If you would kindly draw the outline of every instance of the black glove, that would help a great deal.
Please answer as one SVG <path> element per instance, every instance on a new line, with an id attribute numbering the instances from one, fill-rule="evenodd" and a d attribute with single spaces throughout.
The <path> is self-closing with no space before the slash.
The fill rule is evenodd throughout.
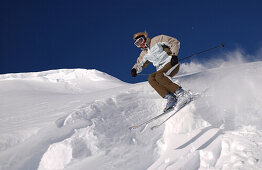
<path id="1" fill-rule="evenodd" d="M 170 62 L 172 66 L 173 66 L 177 64 L 178 64 L 178 57 L 174 54 L 173 54 Z"/>
<path id="2" fill-rule="evenodd" d="M 135 68 L 134 67 L 131 71 L 131 75 L 132 77 L 136 77 L 137 76 L 137 72 Z"/>

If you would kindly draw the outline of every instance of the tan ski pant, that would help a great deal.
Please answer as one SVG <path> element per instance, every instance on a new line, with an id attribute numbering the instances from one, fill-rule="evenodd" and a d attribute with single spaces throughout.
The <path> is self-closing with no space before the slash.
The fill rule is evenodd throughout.
<path id="1" fill-rule="evenodd" d="M 174 93 L 180 86 L 172 82 L 167 76 L 168 76 L 172 77 L 178 73 L 180 65 L 178 64 L 174 66 L 173 66 L 169 63 L 167 63 L 163 68 L 158 71 L 153 73 L 148 77 L 148 81 L 151 86 L 157 91 L 160 96 L 164 98 L 166 94 L 170 93 L 168 92 Z"/>

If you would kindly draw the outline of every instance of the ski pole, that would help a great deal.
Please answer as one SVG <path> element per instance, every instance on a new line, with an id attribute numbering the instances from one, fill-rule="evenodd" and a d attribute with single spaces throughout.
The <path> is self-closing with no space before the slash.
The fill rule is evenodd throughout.
<path id="1" fill-rule="evenodd" d="M 194 54 L 183 58 L 179 59 L 179 61 L 186 60 L 184 59 L 190 58 L 197 55 L 210 51 L 218 48 L 223 47 L 225 46 L 223 42 L 222 44 L 221 44 L 218 46 L 205 50 Z"/>
<path id="2" fill-rule="evenodd" d="M 136 75 L 141 75 L 146 76 L 151 74 L 138 74 Z"/>
<path id="3" fill-rule="evenodd" d="M 197 55 L 208 52 L 209 51 L 222 47 L 226 46 L 224 44 L 223 42 L 222 44 L 221 44 L 218 46 L 205 50 L 191 55 L 180 59 L 177 61 L 181 61 L 184 60 L 188 58 L 190 58 Z M 140 75 L 144 76 L 147 75 L 151 75 L 149 74 L 137 74 Z"/>

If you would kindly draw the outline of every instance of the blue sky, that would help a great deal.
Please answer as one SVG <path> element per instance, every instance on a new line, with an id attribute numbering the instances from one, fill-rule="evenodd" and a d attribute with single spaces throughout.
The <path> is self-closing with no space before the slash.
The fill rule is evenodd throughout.
<path id="1" fill-rule="evenodd" d="M 98 0 L 94 1 L 88 0 L 25 0 L 21 1 L 7 0 L 0 0 L 0 19 L 1 23 L 0 32 L 0 74 L 21 72 L 42 71 L 53 69 L 74 68 L 96 69 L 105 72 L 122 80 L 128 82 L 133 83 L 148 80 L 144 75 L 133 79 L 130 75 L 130 71 L 141 49 L 136 48 L 133 43 L 132 37 L 134 33 L 146 30 L 151 38 L 160 34 L 164 34 L 175 37 L 181 42 L 181 46 L 179 56 L 181 58 L 217 45 L 223 42 L 227 45 L 223 50 L 233 50 L 239 47 L 251 54 L 255 53 L 261 46 L 262 40 L 261 32 L 262 28 L 261 15 L 262 17 L 262 2 L 258 0 L 241 1 L 201 0 L 197 1 L 193 0 L 139 1 Z M 221 49 L 193 58 L 202 62 L 207 60 L 216 53 L 221 53 Z M 141 73 L 152 73 L 154 70 L 153 66 L 150 66 Z"/>

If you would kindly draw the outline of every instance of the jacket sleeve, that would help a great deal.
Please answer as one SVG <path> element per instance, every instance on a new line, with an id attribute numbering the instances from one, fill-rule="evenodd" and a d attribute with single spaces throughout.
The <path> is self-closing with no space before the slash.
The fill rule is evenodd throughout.
<path id="1" fill-rule="evenodd" d="M 169 43 L 172 54 L 172 55 L 176 55 L 177 57 L 180 47 L 180 42 L 175 38 L 170 38 L 168 42 Z"/>
<path id="2" fill-rule="evenodd" d="M 142 71 L 145 66 L 144 66 L 147 61 L 146 56 L 146 54 L 141 61 L 140 60 L 140 64 L 139 62 L 136 70 L 137 70 L 137 73 L 143 72 Z"/>
<path id="3" fill-rule="evenodd" d="M 139 54 L 141 55 L 137 58 L 137 63 L 132 67 L 134 68 L 138 71 L 136 72 L 139 73 L 150 63 L 146 58 L 145 55 L 146 53 L 147 52 L 143 51 Z"/>
<path id="4" fill-rule="evenodd" d="M 159 39 L 160 42 L 164 42 L 166 46 L 167 45 L 169 46 L 172 53 L 171 55 L 178 55 L 178 54 L 180 47 L 180 42 L 175 38 L 165 35 L 160 35 L 158 39 Z"/>

